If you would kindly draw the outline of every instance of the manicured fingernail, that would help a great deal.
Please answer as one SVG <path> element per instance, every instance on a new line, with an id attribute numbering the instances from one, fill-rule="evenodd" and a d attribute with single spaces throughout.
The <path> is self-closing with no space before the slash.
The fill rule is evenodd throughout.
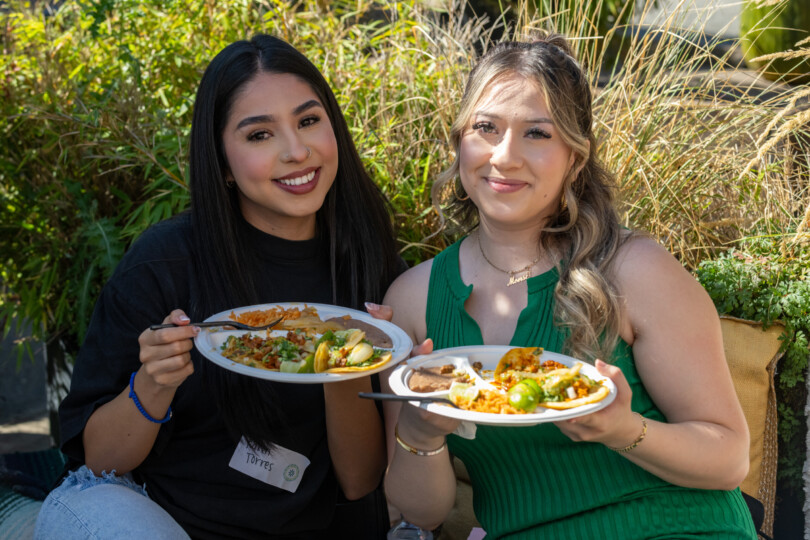
<path id="1" fill-rule="evenodd" d="M 180 317 L 179 316 L 179 321 L 182 322 L 189 322 L 190 320 L 190 318 L 188 316 L 184 315 Z"/>
<path id="2" fill-rule="evenodd" d="M 193 327 L 193 331 L 195 334 L 199 334 L 201 332 L 201 328 L 197 326 L 195 326 Z"/>
<path id="3" fill-rule="evenodd" d="M 380 306 L 377 304 L 369 302 L 365 302 L 364 304 L 367 310 L 370 311 L 374 310 L 378 310 Z"/>

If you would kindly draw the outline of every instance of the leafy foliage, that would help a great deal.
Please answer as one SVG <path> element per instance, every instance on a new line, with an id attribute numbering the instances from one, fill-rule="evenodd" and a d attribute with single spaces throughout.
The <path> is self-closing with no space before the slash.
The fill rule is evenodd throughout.
<path id="1" fill-rule="evenodd" d="M 720 314 L 761 322 L 767 327 L 778 321 L 785 325 L 784 339 L 780 350 L 785 354 L 778 364 L 777 377 L 779 453 L 779 476 L 787 480 L 792 489 L 801 492 L 801 473 L 806 454 L 805 443 L 806 426 L 803 413 L 807 397 L 805 380 L 810 352 L 808 341 L 810 334 L 810 246 L 798 244 L 787 244 L 778 238 L 754 238 L 746 241 L 734 249 L 713 260 L 703 261 L 695 272 L 698 279 L 712 298 Z"/>
<path id="2" fill-rule="evenodd" d="M 437 78 L 455 78 L 451 72 L 459 56 L 430 61 L 438 46 L 413 17 L 400 17 L 398 12 L 373 14 L 367 4 L 335 1 L 327 10 L 314 2 L 292 6 L 283 2 L 121 1 L 67 2 L 51 17 L 29 9 L 27 2 L 10 2 L 4 17 L 4 49 L 0 59 L 6 77 L 0 81 L 2 115 L 7 119 L 0 129 L 0 165 L 2 213 L 0 227 L 8 240 L 0 248 L 0 273 L 3 288 L 0 309 L 7 333 L 13 321 L 33 321 L 35 338 L 62 339 L 68 351 L 77 351 L 99 291 L 130 242 L 149 226 L 187 207 L 186 164 L 187 140 L 196 85 L 208 61 L 226 44 L 264 31 L 286 38 L 316 61 L 336 90 L 364 159 L 395 206 L 399 223 L 422 217 L 402 232 L 405 256 L 413 262 L 419 259 L 434 219 L 429 206 L 429 183 L 447 156 L 443 141 L 436 137 L 414 137 L 413 121 L 432 126 L 448 125 L 450 110 L 438 110 L 437 102 L 418 95 L 414 88 L 438 87 Z M 380 54 L 390 36 L 397 36 L 395 48 Z"/>

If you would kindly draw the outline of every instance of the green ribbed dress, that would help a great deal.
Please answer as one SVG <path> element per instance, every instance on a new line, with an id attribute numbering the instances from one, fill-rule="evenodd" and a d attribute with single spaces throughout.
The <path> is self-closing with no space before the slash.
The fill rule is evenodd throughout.
<path id="1" fill-rule="evenodd" d="M 573 442 L 552 424 L 541 424 L 530 427 L 498 427 L 478 425 L 474 441 L 452 435 L 448 438 L 449 450 L 464 462 L 474 486 L 474 511 L 489 538 L 530 539 L 611 539 L 622 540 L 664 538 L 756 539 L 756 533 L 748 509 L 738 489 L 731 491 L 689 489 L 673 485 L 651 474 L 599 443 Z M 461 281 L 458 258 L 460 241 L 437 256 L 432 264 L 426 314 L 427 336 L 433 339 L 435 349 L 483 343 L 479 326 L 463 307 L 473 288 Z M 541 346 L 550 351 L 561 352 L 564 336 L 552 325 L 553 291 L 559 274 L 554 269 L 528 280 L 528 305 L 521 314 L 510 346 Z M 665 420 L 643 387 L 634 365 L 631 348 L 623 342 L 617 347 L 614 363 L 621 368 L 633 391 L 632 409 L 651 419 Z"/>

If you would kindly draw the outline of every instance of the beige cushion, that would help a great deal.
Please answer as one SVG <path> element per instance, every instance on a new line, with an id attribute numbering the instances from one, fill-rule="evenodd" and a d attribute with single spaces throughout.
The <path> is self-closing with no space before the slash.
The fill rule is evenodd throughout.
<path id="1" fill-rule="evenodd" d="M 742 491 L 760 500 L 766 508 L 762 531 L 772 536 L 776 485 L 777 455 L 777 413 L 774 378 L 776 364 L 781 355 L 778 351 L 781 344 L 779 338 L 783 332 L 782 325 L 774 325 L 764 331 L 759 323 L 723 316 L 721 320 L 725 353 L 735 388 L 746 418 L 750 433 L 749 472 L 741 486 Z"/>

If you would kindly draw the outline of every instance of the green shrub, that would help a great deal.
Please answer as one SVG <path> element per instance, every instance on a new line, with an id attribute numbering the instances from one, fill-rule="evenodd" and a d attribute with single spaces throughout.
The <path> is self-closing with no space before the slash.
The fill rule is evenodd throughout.
<path id="1" fill-rule="evenodd" d="M 716 259 L 702 262 L 696 272 L 697 278 L 711 296 L 720 314 L 761 322 L 767 327 L 778 321 L 785 324 L 785 336 L 780 350 L 784 355 L 778 364 L 776 382 L 778 410 L 779 463 L 778 474 L 796 494 L 802 493 L 802 468 L 806 455 L 805 439 L 807 427 L 803 413 L 807 398 L 807 388 L 804 383 L 810 355 L 810 246 L 799 244 L 790 245 L 777 238 L 755 238 L 746 241 Z"/>
<path id="2" fill-rule="evenodd" d="M 0 130 L 0 163 L 2 214 L 0 221 L 5 240 L 0 250 L 0 273 L 3 289 L 1 310 L 7 332 L 14 319 L 34 322 L 34 338 L 61 339 L 70 353 L 78 350 L 96 295 L 130 242 L 149 225 L 176 213 L 188 205 L 185 163 L 193 97 L 202 71 L 216 52 L 229 43 L 263 31 L 279 35 L 300 48 L 319 65 L 335 89 L 362 154 L 395 207 L 402 230 L 404 256 L 413 263 L 442 246 L 440 238 L 431 246 L 421 242 L 434 227 L 428 199 L 429 182 L 447 159 L 443 133 L 452 111 L 428 96 L 442 90 L 455 96 L 463 73 L 454 70 L 461 57 L 431 55 L 448 36 L 423 34 L 423 26 L 402 5 L 363 21 L 370 7 L 351 2 L 333 2 L 326 9 L 313 2 L 292 7 L 284 1 L 239 2 L 107 0 L 91 3 L 67 2 L 50 18 L 27 8 L 27 2 L 12 2 L 3 18 L 4 48 L 0 63 L 6 76 L 0 83 L 2 115 L 7 119 Z M 484 33 L 462 28 L 472 38 Z"/>

